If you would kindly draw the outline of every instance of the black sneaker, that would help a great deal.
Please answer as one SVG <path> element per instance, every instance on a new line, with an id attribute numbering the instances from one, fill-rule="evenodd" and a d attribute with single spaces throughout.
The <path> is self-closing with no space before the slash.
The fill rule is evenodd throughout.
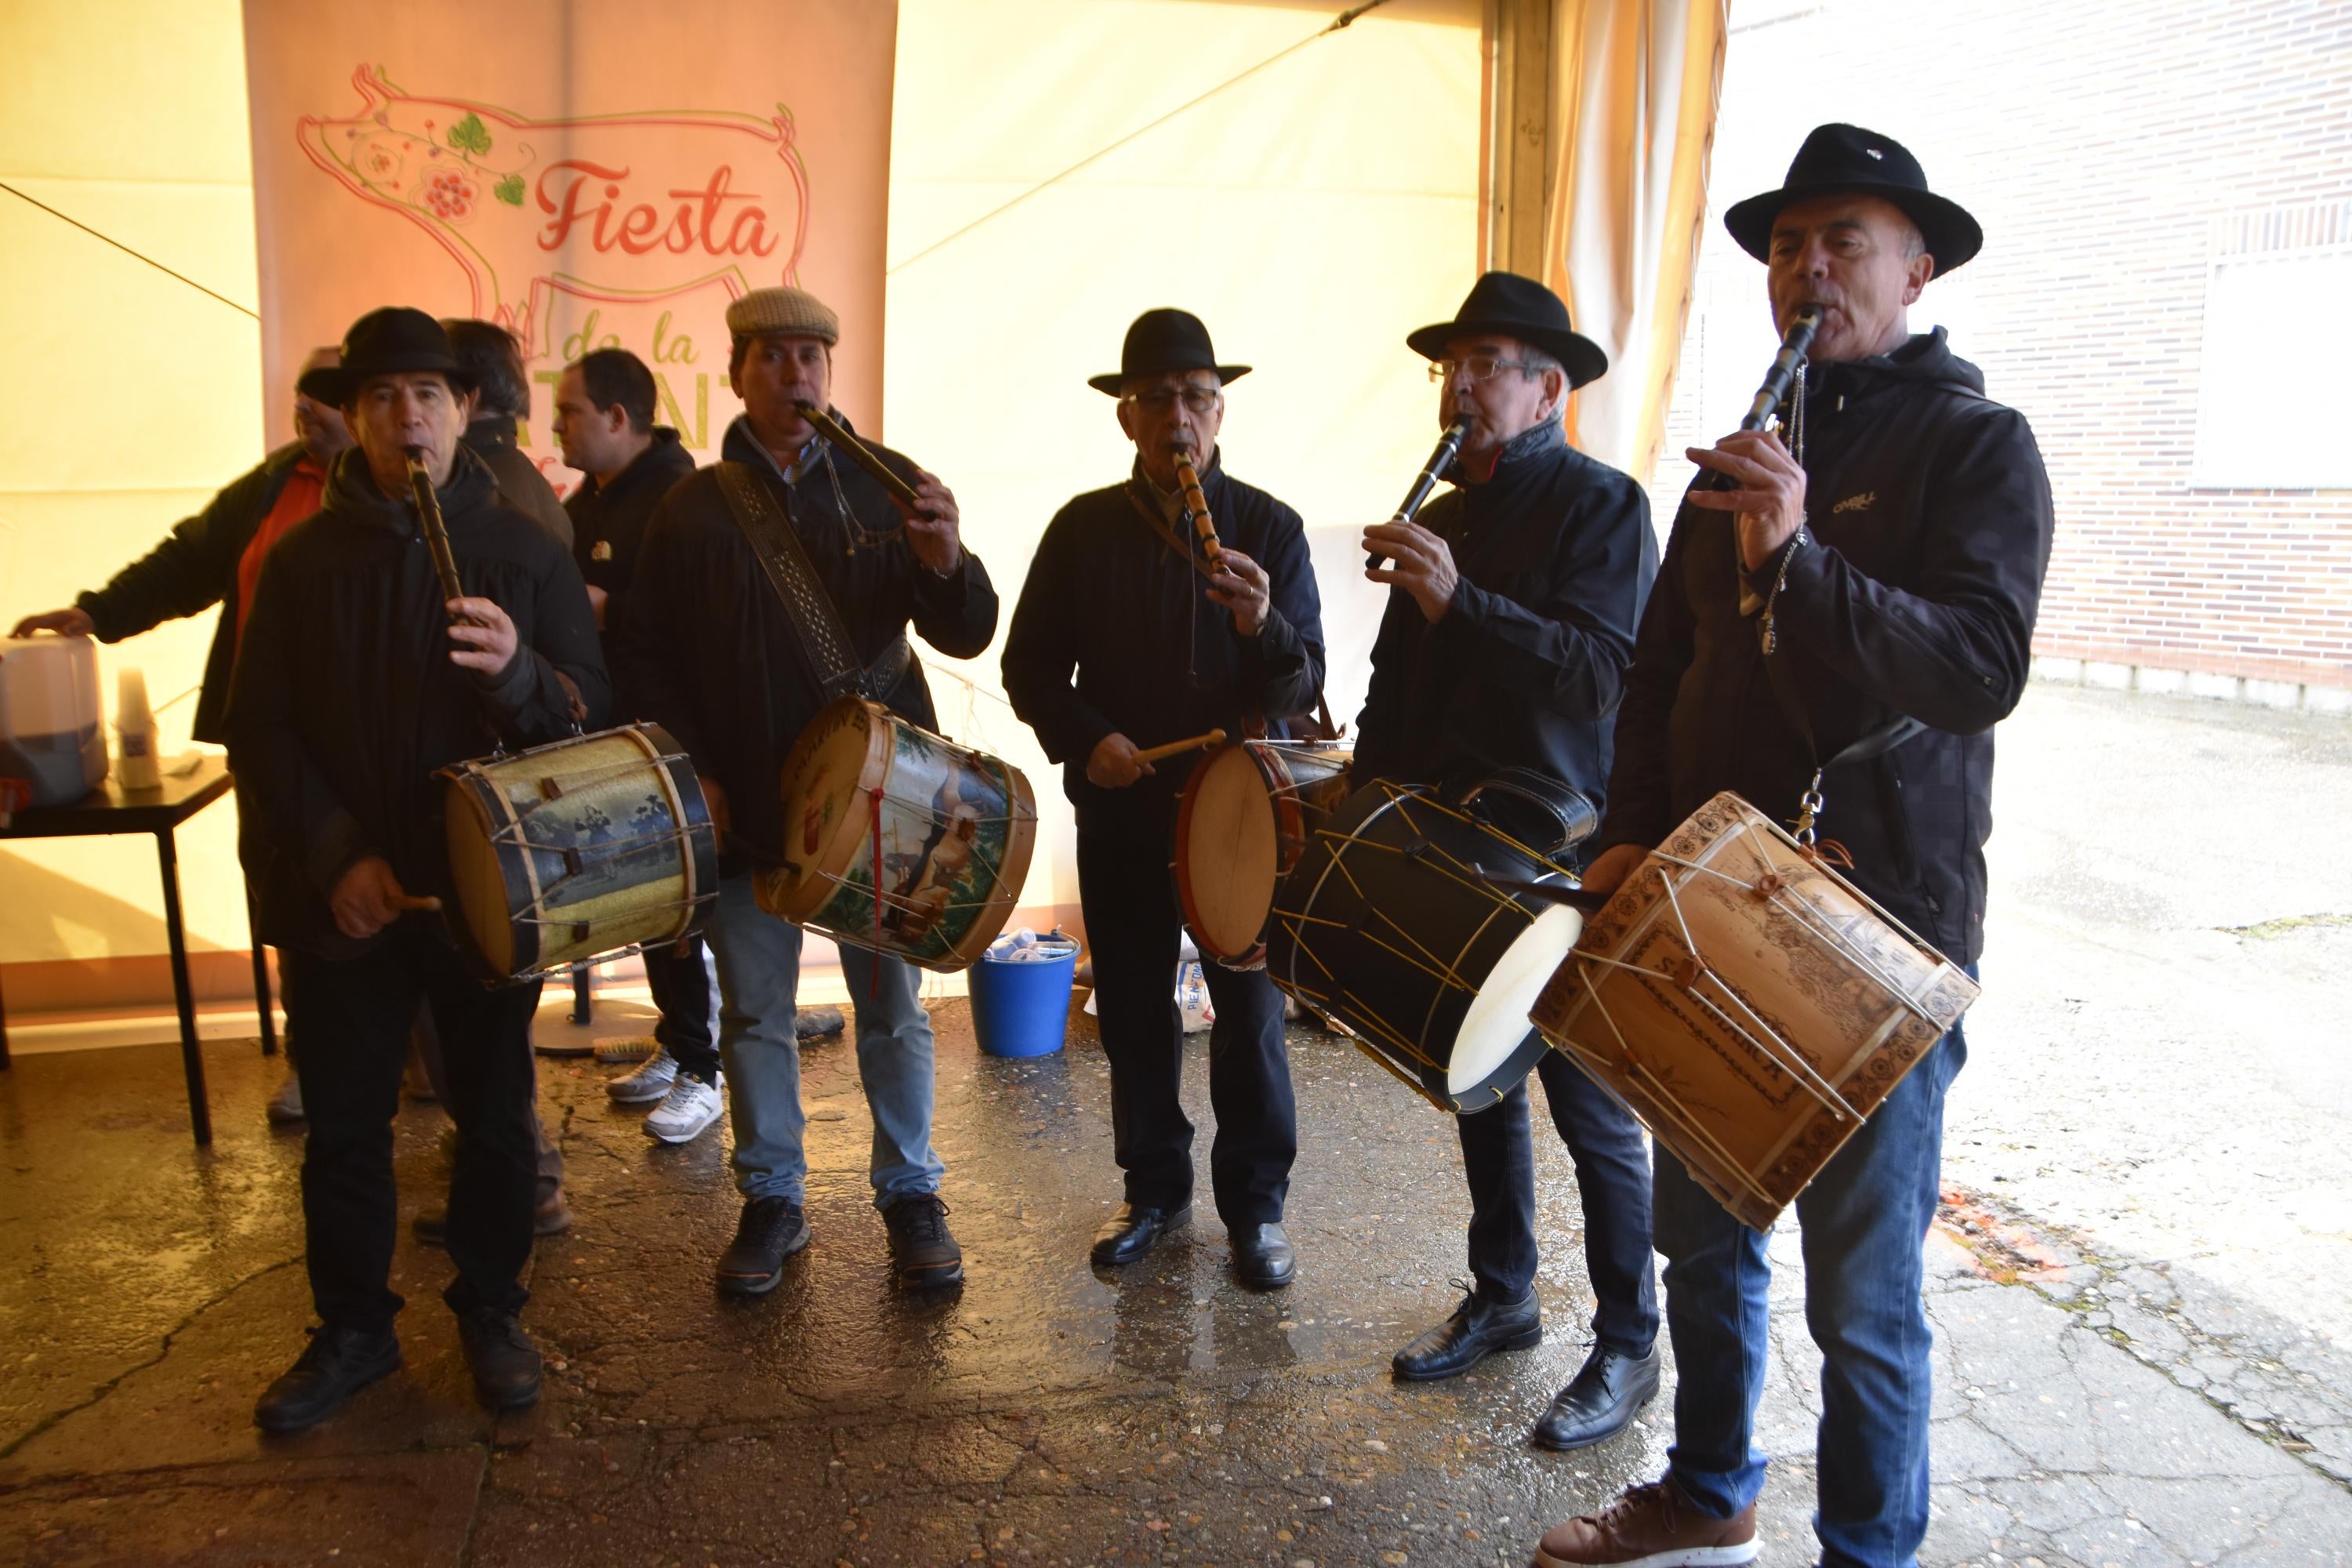
<path id="1" fill-rule="evenodd" d="M 525 1408 L 537 1401 L 541 1391 L 542 1358 L 512 1314 L 486 1307 L 458 1313 L 458 1326 L 463 1352 L 483 1405 L 497 1412 Z"/>
<path id="2" fill-rule="evenodd" d="M 784 1260 L 808 1245 L 811 1231 L 801 1204 L 778 1195 L 750 1200 L 744 1205 L 735 1240 L 722 1255 L 717 1266 L 718 1287 L 732 1295 L 762 1295 L 774 1288 L 781 1279 Z"/>
<path id="3" fill-rule="evenodd" d="M 903 1196 L 883 1210 L 898 1286 L 907 1289 L 929 1289 L 961 1284 L 963 1277 L 961 1250 L 945 1223 L 949 1208 L 935 1192 Z"/>
<path id="4" fill-rule="evenodd" d="M 305 1429 L 332 1415 L 354 1392 L 402 1367 L 402 1355 L 396 1337 L 331 1326 L 310 1329 L 310 1342 L 291 1368 L 268 1387 L 255 1408 L 255 1424 L 267 1431 L 284 1433 Z"/>

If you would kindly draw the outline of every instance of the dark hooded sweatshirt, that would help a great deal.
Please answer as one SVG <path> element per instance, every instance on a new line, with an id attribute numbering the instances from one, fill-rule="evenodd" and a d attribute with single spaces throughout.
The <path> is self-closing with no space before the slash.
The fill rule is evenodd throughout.
<path id="1" fill-rule="evenodd" d="M 336 927 L 328 900 L 345 870 L 366 855 L 384 856 L 409 893 L 450 893 L 436 767 L 489 753 L 500 741 L 511 751 L 558 740 L 572 732 L 559 668 L 579 687 L 592 731 L 605 721 L 610 692 L 583 585 L 567 552 L 534 521 L 500 498 L 488 467 L 461 447 L 440 500 L 465 593 L 496 601 L 517 626 L 519 653 L 497 678 L 478 678 L 453 662 L 441 590 L 410 499 L 386 500 L 357 448 L 341 455 L 330 474 L 322 510 L 289 531 L 264 563 L 233 679 L 226 728 L 230 759 L 250 821 L 240 846 L 250 884 L 258 891 L 263 940 L 332 960 L 356 956 L 384 938 L 349 939 Z"/>
<path id="2" fill-rule="evenodd" d="M 1417 521 L 1447 542 L 1460 578 L 1445 616 L 1433 625 L 1404 589 L 1394 588 L 1371 654 L 1372 671 L 1358 728 L 1355 777 L 1467 783 L 1501 765 L 1528 768 L 1569 784 L 1600 807 L 1609 773 L 1611 723 L 1641 612 L 1657 570 L 1657 549 L 1644 494 L 1631 478 L 1573 449 L 1557 421 L 1533 426 L 1507 444 L 1488 480 L 1459 487 L 1428 504 Z"/>
<path id="3" fill-rule="evenodd" d="M 1794 542 L 1742 579 L 1732 517 L 1684 505 L 1674 522 L 1658 584 L 1643 618 L 1616 732 L 1616 762 L 1601 844 L 1657 844 L 1712 795 L 1728 788 L 1785 822 L 1811 775 L 1811 757 L 1768 673 L 1752 607 L 1770 595 L 1785 562 L 1788 574 L 1773 607 L 1785 685 L 1801 697 L 1822 760 L 1903 715 L 1929 727 L 1882 756 L 1828 769 L 1819 832 L 1853 856 L 1852 880 L 1956 963 L 1973 963 L 1981 951 L 1993 751 L 1991 729 L 2021 698 L 2055 520 L 2045 470 L 2024 416 L 1985 397 L 1980 372 L 1951 353 L 1941 327 L 1872 360 L 1813 366 L 1803 411 L 1808 544 Z"/>
<path id="4" fill-rule="evenodd" d="M 660 500 L 644 541 L 632 589 L 611 645 L 623 713 L 666 726 L 705 777 L 716 777 L 730 797 L 729 865 L 740 855 L 769 866 L 782 859 L 782 766 L 801 731 L 826 701 L 782 602 L 724 498 L 716 473 L 706 468 L 678 483 Z M 864 663 L 872 666 L 911 626 L 931 646 L 955 658 L 978 657 L 994 636 L 999 602 L 983 566 L 968 549 L 944 579 L 923 566 L 907 542 L 886 489 L 852 462 L 828 453 L 795 483 L 790 483 L 740 416 L 723 438 L 722 458 L 746 463 L 791 521 Z M 919 658 L 877 700 L 919 726 L 937 731 L 937 717 Z M 916 466 L 894 450 L 874 447 L 886 464 L 910 479 Z"/>
<path id="5" fill-rule="evenodd" d="M 651 431 L 652 444 L 609 482 L 588 478 L 562 502 L 574 528 L 573 556 L 586 582 L 607 595 L 604 620 L 607 645 L 619 623 L 647 528 L 656 507 L 671 488 L 695 471 L 694 460 L 674 428 L 656 426 Z"/>
<path id="6" fill-rule="evenodd" d="M 1195 759 L 1178 757 L 1127 789 L 1107 790 L 1087 780 L 1086 766 L 1097 742 L 1116 731 L 1145 748 L 1221 728 L 1237 738 L 1254 718 L 1265 717 L 1278 735 L 1282 720 L 1313 711 L 1325 677 L 1319 601 L 1301 520 L 1282 501 L 1225 474 L 1213 452 L 1202 488 L 1220 541 L 1260 564 L 1270 579 L 1270 608 L 1255 637 L 1240 637 L 1229 610 L 1207 597 L 1207 581 L 1190 563 L 1201 553 L 1197 538 L 1185 540 L 1189 554 L 1181 558 L 1136 507 L 1156 505 L 1139 462 L 1127 483 L 1075 497 L 1048 523 L 1024 582 L 1002 659 L 1005 690 L 1018 716 L 1035 731 L 1049 759 L 1065 764 L 1065 786 L 1083 830 L 1155 825 L 1170 812 Z"/>

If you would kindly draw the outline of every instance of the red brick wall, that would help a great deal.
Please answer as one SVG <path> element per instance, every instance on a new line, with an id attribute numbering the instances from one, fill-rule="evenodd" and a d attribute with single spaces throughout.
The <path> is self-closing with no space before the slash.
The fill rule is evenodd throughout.
<path id="1" fill-rule="evenodd" d="M 1734 0 L 1706 240 L 1673 410 L 1652 494 L 1662 530 L 1690 472 L 1680 452 L 1730 430 L 1771 353 L 1761 269 L 1723 233 L 1719 212 L 1732 201 L 1776 185 L 1806 130 L 1822 120 L 1843 119 L 1889 134 L 1918 153 L 1934 186 L 1968 205 L 1988 230 L 1985 252 L 1952 279 L 1931 284 L 1911 324 L 1950 326 L 1955 350 L 1984 369 L 1990 395 L 2024 410 L 2035 428 L 2057 499 L 2058 533 L 2035 646 L 2044 655 L 2352 687 L 2352 491 L 2192 489 L 2205 281 L 2212 250 L 2251 214 L 2352 199 L 2352 3 L 2150 0 L 1992 0 L 1963 6 L 1946 0 Z M 2309 300 L 2312 312 L 2352 310 L 2352 298 Z"/>

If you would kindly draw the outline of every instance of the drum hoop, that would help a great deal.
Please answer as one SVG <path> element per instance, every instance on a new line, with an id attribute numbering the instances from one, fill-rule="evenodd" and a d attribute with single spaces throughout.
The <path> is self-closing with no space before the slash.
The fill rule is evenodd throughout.
<path id="1" fill-rule="evenodd" d="M 684 909 L 690 910 L 711 901 L 719 896 L 715 891 L 684 899 L 641 906 L 615 918 L 634 919 L 665 910 Z M 551 927 L 594 926 L 597 921 L 551 916 L 542 913 L 535 915 L 517 915 L 509 918 L 514 923 Z M 566 961 L 565 968 L 575 963 L 608 962 L 612 955 L 600 952 L 590 958 Z M 653 945 L 672 944 L 677 940 L 675 936 L 655 938 Z"/>

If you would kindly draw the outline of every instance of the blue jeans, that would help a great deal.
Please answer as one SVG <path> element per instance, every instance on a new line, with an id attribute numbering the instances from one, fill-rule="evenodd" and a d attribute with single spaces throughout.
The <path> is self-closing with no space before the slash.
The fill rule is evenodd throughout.
<path id="1" fill-rule="evenodd" d="M 1937 1204 L 1945 1092 L 1967 1059 L 1963 1033 L 1957 1026 L 1916 1066 L 1798 1199 L 1810 1332 L 1822 1353 L 1823 1409 L 1817 1434 L 1819 1505 L 1814 1520 L 1824 1567 L 1908 1568 L 1928 1525 L 1931 1336 L 1923 1301 L 1925 1237 Z M 1701 1512 L 1728 1520 L 1759 1495 L 1766 1464 L 1751 1440 L 1769 1357 L 1767 1238 L 1734 1219 L 1661 1143 L 1654 1153 L 1654 1211 L 1657 1246 L 1665 1258 L 1666 1317 L 1678 1370 L 1669 1477 Z"/>
<path id="2" fill-rule="evenodd" d="M 737 1185 L 747 1199 L 779 1196 L 804 1202 L 806 1166 L 795 1016 L 802 930 L 757 908 L 749 872 L 723 878 L 707 939 L 716 961 L 720 992 L 719 1050 L 728 1081 Z M 877 1206 L 938 1189 L 945 1169 L 930 1145 L 934 1079 L 933 1034 L 919 998 L 919 971 L 902 962 L 845 944 L 840 949 L 844 974 L 850 991 L 859 1071 L 874 1124 L 870 1173 Z"/>

